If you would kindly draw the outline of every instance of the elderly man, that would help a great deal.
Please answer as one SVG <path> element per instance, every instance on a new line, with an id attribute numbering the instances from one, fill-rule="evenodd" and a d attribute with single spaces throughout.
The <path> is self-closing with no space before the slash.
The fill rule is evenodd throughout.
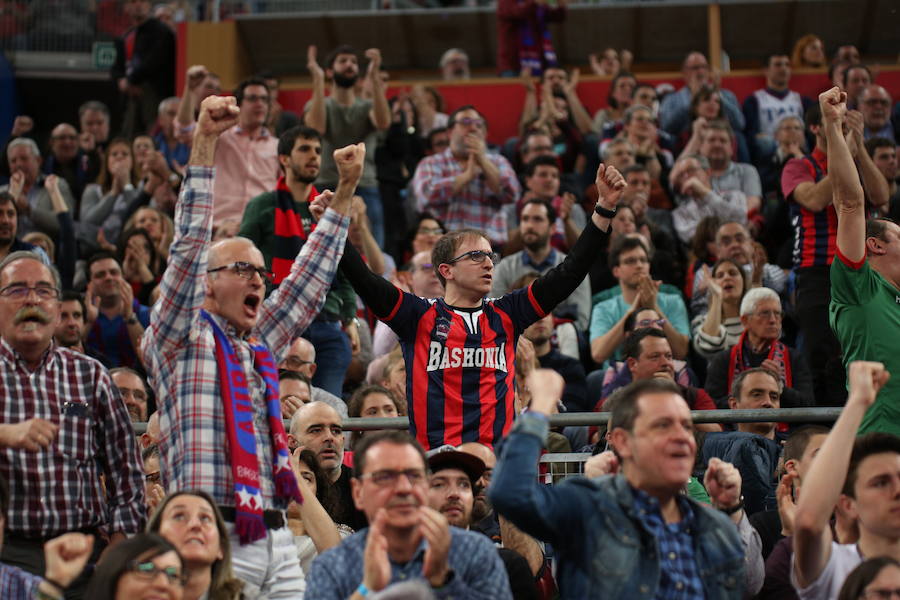
<path id="1" fill-rule="evenodd" d="M 502 449 L 489 494 L 497 511 L 529 534 L 553 544 L 558 560 L 557 578 L 562 598 L 582 599 L 641 597 L 673 597 L 742 598 L 742 590 L 752 597 L 762 583 L 763 565 L 759 550 L 759 538 L 747 520 L 740 497 L 741 475 L 731 464 L 712 460 L 703 479 L 713 506 L 699 504 L 682 493 L 694 466 L 696 445 L 688 406 L 675 383 L 657 378 L 634 383 L 623 390 L 610 419 L 609 438 L 616 455 L 611 472 L 620 474 L 592 479 L 577 478 L 557 487 L 538 484 L 537 461 L 549 429 L 548 418 L 561 395 L 564 383 L 558 374 L 538 369 L 529 376 L 528 385 L 532 393 L 531 409 L 520 418 Z M 607 571 L 614 563 L 615 575 Z"/>
<path id="2" fill-rule="evenodd" d="M 839 128 L 842 114 L 846 109 L 846 96 L 836 88 L 820 95 L 824 131 L 828 142 L 828 158 L 837 217 L 836 257 L 830 268 L 831 290 L 829 321 L 841 345 L 845 366 L 856 360 L 879 360 L 884 362 L 886 369 L 896 374 L 900 371 L 900 355 L 894 349 L 900 327 L 897 312 L 900 295 L 900 226 L 890 220 L 878 219 L 867 221 L 863 189 L 853 159 L 852 147 L 863 145 L 858 129 L 847 141 Z M 866 413 L 860 428 L 862 432 L 879 431 L 900 435 L 900 377 L 888 381 L 874 405 Z"/>
<path id="3" fill-rule="evenodd" d="M 674 228 L 682 243 L 689 245 L 692 239 L 697 226 L 704 217 L 715 216 L 722 220 L 736 221 L 740 223 L 747 223 L 748 202 L 746 195 L 741 190 L 726 190 L 718 193 L 714 190 L 711 181 L 711 168 L 708 159 L 701 155 L 681 155 L 670 173 L 671 188 L 676 195 L 676 207 L 672 215 Z"/>
<path id="4" fill-rule="evenodd" d="M 450 48 L 443 53 L 439 62 L 443 81 L 461 81 L 470 79 L 469 57 L 465 51 L 459 48 Z"/>
<path id="5" fill-rule="evenodd" d="M 0 474 L 10 482 L 10 503 L 2 561 L 35 574 L 43 573 L 43 543 L 70 530 L 96 534 L 94 560 L 109 540 L 111 544 L 142 530 L 144 520 L 142 476 L 134 433 L 125 406 L 104 367 L 92 359 L 54 344 L 53 335 L 60 318 L 59 276 L 33 253 L 17 252 L 0 261 L 0 439 Z M 87 577 L 77 581 L 73 598 L 82 596 Z"/>
<path id="6" fill-rule="evenodd" d="M 894 130 L 891 120 L 891 112 L 892 100 L 890 94 L 881 85 L 873 84 L 866 87 L 860 95 L 859 109 L 863 116 L 864 126 L 864 139 L 868 140 L 875 137 L 883 137 L 895 142 Z"/>
<path id="7" fill-rule="evenodd" d="M 351 490 L 352 469 L 343 464 L 344 454 L 344 438 L 341 417 L 334 408 L 322 402 L 313 401 L 298 408 L 291 418 L 290 429 L 290 439 L 291 445 L 301 446 L 315 453 L 321 467 L 334 487 L 338 498 L 331 516 L 336 523 L 342 523 L 356 530 L 366 526 L 365 516 L 354 508 Z"/>
<path id="8" fill-rule="evenodd" d="M 487 122 L 474 106 L 464 105 L 452 113 L 448 123 L 451 136 L 451 146 L 442 153 L 427 157 L 418 164 L 413 180 L 419 211 L 430 211 L 444 222 L 448 230 L 474 228 L 484 230 L 493 245 L 502 245 L 507 239 L 507 218 L 501 207 L 516 201 L 520 192 L 519 182 L 508 161 L 499 154 L 488 153 L 486 143 Z"/>
<path id="9" fill-rule="evenodd" d="M 354 503 L 365 513 L 370 525 L 315 559 L 308 580 L 307 597 L 325 600 L 363 600 L 369 593 L 379 591 L 398 581 L 409 579 L 425 579 L 438 599 L 463 598 L 475 600 L 504 600 L 512 598 L 502 562 L 492 544 L 485 536 L 450 526 L 447 517 L 429 506 L 427 500 L 428 477 L 426 459 L 421 447 L 406 432 L 387 431 L 365 436 L 354 453 L 356 475 L 352 482 Z"/>
<path id="10" fill-rule="evenodd" d="M 797 407 L 812 406 L 815 402 L 810 371 L 802 354 L 780 341 L 782 330 L 782 305 L 779 296 L 769 288 L 761 287 L 749 290 L 743 297 L 740 308 L 740 317 L 744 330 L 737 344 L 712 356 L 709 362 L 705 389 L 721 408 L 726 407 L 735 376 L 749 368 L 764 367 L 777 374 L 783 387 L 781 399 L 783 406 L 792 408 Z"/>
<path id="11" fill-rule="evenodd" d="M 714 78 L 706 57 L 702 53 L 694 51 L 688 54 L 682 64 L 682 74 L 686 84 L 677 91 L 664 97 L 659 109 L 660 126 L 664 130 L 674 135 L 679 135 L 690 126 L 690 107 L 693 96 L 702 86 L 714 83 Z M 723 88 L 720 92 L 724 111 L 732 127 L 738 131 L 744 131 L 745 121 L 736 97 L 733 92 Z"/>
<path id="12" fill-rule="evenodd" d="M 241 111 L 233 98 L 210 97 L 204 100 L 194 133 L 190 163 L 175 217 L 176 236 L 170 248 L 169 265 L 160 284 L 161 294 L 142 342 L 144 360 L 160 401 L 160 441 L 162 482 L 169 491 L 190 488 L 205 489 L 222 508 L 232 540 L 233 564 L 246 589 L 273 598 L 292 598 L 303 591 L 303 578 L 290 530 L 285 525 L 284 511 L 290 500 L 299 500 L 299 490 L 288 463 L 288 448 L 278 399 L 277 366 L 296 331 L 304 329 L 321 307 L 346 241 L 350 201 L 362 169 L 364 147 L 354 146 L 340 150 L 335 157 L 343 176 L 332 203 L 298 255 L 289 277 L 265 300 L 265 282 L 270 276 L 259 250 L 246 238 L 229 239 L 210 245 L 213 222 L 213 180 L 217 141 L 239 122 Z M 242 88 L 243 100 L 253 110 L 264 98 L 250 100 L 249 94 L 265 94 L 264 86 L 249 83 Z"/>
<path id="13" fill-rule="evenodd" d="M 33 231 L 41 231 L 56 240 L 60 232 L 58 219 L 54 210 L 49 190 L 44 185 L 46 178 L 40 171 L 41 155 L 36 143 L 28 138 L 16 138 L 7 145 L 7 157 L 11 175 L 9 185 L 0 186 L 0 192 L 7 191 L 16 199 L 18 218 L 18 235 L 24 235 Z M 70 212 L 76 204 L 68 185 L 64 179 L 58 182 L 59 190 Z"/>

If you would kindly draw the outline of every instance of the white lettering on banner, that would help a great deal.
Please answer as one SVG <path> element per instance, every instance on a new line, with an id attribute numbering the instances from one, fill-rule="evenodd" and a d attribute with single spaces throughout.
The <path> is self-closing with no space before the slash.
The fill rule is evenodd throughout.
<path id="1" fill-rule="evenodd" d="M 436 341 L 431 341 L 429 348 L 429 356 L 426 371 L 430 372 L 441 369 L 454 368 L 490 368 L 508 372 L 505 351 L 505 342 L 498 347 L 482 348 L 448 348 Z"/>

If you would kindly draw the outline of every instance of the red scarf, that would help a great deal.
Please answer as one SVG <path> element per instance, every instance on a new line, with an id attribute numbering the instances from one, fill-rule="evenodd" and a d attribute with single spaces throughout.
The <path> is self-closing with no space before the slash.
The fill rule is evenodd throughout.
<path id="1" fill-rule="evenodd" d="M 744 351 L 744 345 L 749 343 L 746 339 L 747 334 L 746 329 L 742 334 L 737 344 L 733 346 L 730 352 L 727 386 L 729 393 L 732 387 L 732 383 L 734 378 L 737 374 L 753 367 L 749 362 L 749 358 Z M 784 376 L 783 385 L 788 388 L 792 387 L 792 375 L 789 348 L 779 340 L 775 340 L 770 346 L 767 358 L 776 362 L 781 365 Z"/>
<path id="2" fill-rule="evenodd" d="M 280 176 L 277 183 L 276 190 L 276 201 L 274 231 L 274 249 L 272 261 L 272 267 L 275 283 L 278 284 L 289 275 L 293 264 L 297 255 L 308 237 L 308 232 L 304 229 L 303 219 L 296 212 L 294 199 L 290 190 L 286 184 L 284 176 Z M 310 186 L 310 193 L 306 202 L 310 202 L 317 196 L 317 191 L 314 186 Z M 316 224 L 310 221 L 309 233 L 315 229 Z"/>

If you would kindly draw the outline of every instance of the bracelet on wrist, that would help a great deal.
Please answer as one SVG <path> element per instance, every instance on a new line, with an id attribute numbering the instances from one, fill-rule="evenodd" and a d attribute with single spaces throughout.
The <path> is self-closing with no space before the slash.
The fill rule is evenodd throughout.
<path id="1" fill-rule="evenodd" d="M 364 598 L 369 594 L 369 590 L 364 583 L 360 583 L 359 587 L 356 589 L 356 593 L 360 595 L 360 596 Z"/>
<path id="2" fill-rule="evenodd" d="M 744 508 L 744 499 L 743 494 L 739 499 L 738 503 L 731 507 L 719 507 L 719 510 L 723 513 L 727 515 L 732 515 L 736 513 Z"/>
<path id="3" fill-rule="evenodd" d="M 612 219 L 616 216 L 617 211 L 617 207 L 611 210 L 605 208 L 598 203 L 594 208 L 594 212 L 600 216 L 605 218 Z"/>

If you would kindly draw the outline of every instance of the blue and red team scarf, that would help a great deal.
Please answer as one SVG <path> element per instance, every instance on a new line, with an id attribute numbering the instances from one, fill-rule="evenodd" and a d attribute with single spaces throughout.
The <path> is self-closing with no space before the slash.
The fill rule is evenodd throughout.
<path id="1" fill-rule="evenodd" d="M 225 416 L 226 433 L 229 445 L 235 498 L 235 528 L 242 546 L 267 537 L 264 523 L 253 420 L 254 411 L 247 385 L 247 378 L 228 338 L 210 315 L 204 309 L 201 314 L 213 328 L 215 343 L 215 352 Z M 251 338 L 248 342 L 254 353 L 254 367 L 266 384 L 265 392 L 269 423 L 274 452 L 273 471 L 276 497 L 302 503 L 302 497 L 289 462 L 289 453 L 279 400 L 277 368 L 271 354 L 264 345 Z"/>
<path id="2" fill-rule="evenodd" d="M 550 31 L 547 25 L 546 14 L 547 10 L 545 6 L 540 5 L 536 7 L 534 20 L 525 19 L 519 27 L 519 47 L 520 69 L 530 69 L 532 76 L 540 76 L 545 68 L 558 66 L 557 57 L 552 42 Z M 540 36 L 540 40 L 535 39 L 536 30 Z"/>

